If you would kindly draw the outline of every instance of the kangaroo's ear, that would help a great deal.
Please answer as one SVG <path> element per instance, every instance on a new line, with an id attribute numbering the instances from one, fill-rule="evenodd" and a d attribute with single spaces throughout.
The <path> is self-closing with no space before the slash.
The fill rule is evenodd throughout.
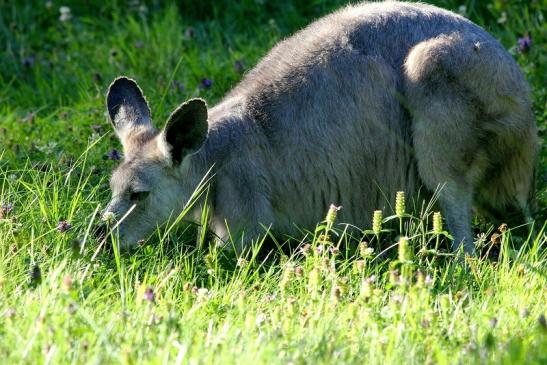
<path id="1" fill-rule="evenodd" d="M 110 120 L 115 130 L 125 147 L 125 139 L 132 133 L 139 129 L 145 130 L 149 129 L 153 129 L 151 122 L 151 113 L 145 98 L 141 90 L 135 81 L 129 78 L 123 76 L 115 79 L 108 89 L 106 102 Z"/>
<path id="2" fill-rule="evenodd" d="M 165 141 L 168 147 L 168 152 L 169 156 L 174 163 L 179 164 L 187 154 L 199 149 L 206 138 L 208 129 L 207 117 L 207 106 L 204 100 L 200 99 L 191 99 L 179 106 L 169 117 L 163 133 Z"/>

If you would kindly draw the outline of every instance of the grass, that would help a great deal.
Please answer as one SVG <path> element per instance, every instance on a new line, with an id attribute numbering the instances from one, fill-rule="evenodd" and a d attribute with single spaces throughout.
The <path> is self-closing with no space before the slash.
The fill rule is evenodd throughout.
<path id="1" fill-rule="evenodd" d="M 191 96 L 202 96 L 212 105 L 277 41 L 344 2 L 340 1 L 182 1 L 177 5 L 152 2 L 83 2 L 0 2 L 0 201 L 3 205 L 0 226 L 0 354 L 3 363 L 364 363 L 547 363 L 547 327 L 544 316 L 547 299 L 546 202 L 547 153 L 543 143 L 538 164 L 538 211 L 532 235 L 514 235 L 514 227 L 500 233 L 485 224 L 477 226 L 485 234 L 478 240 L 483 252 L 497 253 L 485 258 L 471 258 L 463 262 L 434 246 L 444 232 L 432 229 L 433 211 L 426 209 L 405 213 L 401 226 L 394 212 L 384 212 L 384 221 L 394 219 L 397 231 L 362 226 L 367 247 L 348 237 L 331 215 L 303 240 L 303 249 L 288 256 L 276 250 L 266 257 L 255 249 L 248 259 L 238 259 L 209 245 L 196 244 L 192 228 L 183 226 L 165 236 L 161 233 L 132 255 L 104 252 L 89 233 L 100 209 L 108 200 L 107 176 L 116 163 L 111 150 L 120 148 L 105 117 L 104 94 L 110 80 L 122 73 L 138 79 L 150 101 L 155 122 L 160 126 L 174 107 Z M 462 12 L 494 34 L 516 58 L 534 90 L 534 108 L 542 142 L 546 131 L 546 66 L 544 13 L 540 1 L 439 1 L 435 4 Z M 533 44 L 528 52 L 518 52 L 517 40 L 529 32 Z M 72 18 L 60 22 L 59 6 L 69 5 Z M 396 241 L 399 234 L 410 237 L 407 244 Z M 213 81 L 207 88 L 202 79 Z"/>

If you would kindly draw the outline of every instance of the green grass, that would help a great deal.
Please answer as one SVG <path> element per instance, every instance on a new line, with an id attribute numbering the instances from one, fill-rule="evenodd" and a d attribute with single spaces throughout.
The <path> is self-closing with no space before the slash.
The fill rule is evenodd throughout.
<path id="1" fill-rule="evenodd" d="M 432 212 L 426 209 L 404 217 L 402 232 L 381 231 L 379 239 L 369 230 L 363 238 L 375 251 L 366 250 L 343 232 L 344 225 L 319 222 L 317 231 L 302 239 L 311 249 L 286 256 L 276 250 L 266 257 L 255 250 L 247 260 L 238 260 L 229 252 L 220 252 L 212 245 L 197 245 L 192 227 L 183 226 L 165 236 L 161 232 L 131 255 L 104 252 L 89 232 L 108 199 L 108 175 L 117 162 L 105 158 L 110 149 L 121 149 L 105 117 L 104 95 L 110 80 L 121 73 L 138 79 L 148 97 L 156 124 L 160 127 L 173 108 L 188 97 L 202 96 L 212 105 L 241 78 L 240 61 L 248 71 L 277 41 L 338 6 L 344 1 L 184 1 L 177 5 L 146 1 L 146 12 L 138 2 L 96 2 L 76 3 L 0 2 L 0 203 L 13 205 L 13 210 L 4 209 L 0 224 L 0 363 L 293 363 L 480 363 L 547 363 L 547 329 L 544 316 L 547 297 L 546 205 L 547 152 L 543 142 L 538 165 L 538 208 L 533 233 L 528 236 L 509 230 L 491 244 L 492 228 L 486 223 L 476 227 L 486 234 L 479 241 L 482 252 L 496 252 L 488 257 L 459 261 L 445 251 L 434 251 L 437 236 L 432 230 Z M 496 36 L 519 62 L 533 90 L 535 112 L 542 142 L 546 132 L 546 29 L 542 1 L 439 1 L 435 4 L 462 12 Z M 529 31 L 534 42 L 529 52 L 519 53 L 516 40 Z M 59 6 L 69 5 L 73 17 L 67 22 L 59 21 Z M 399 233 L 408 235 L 411 256 L 396 243 Z M 65 219 L 72 228 L 61 233 L 57 226 Z M 214 81 L 210 89 L 199 86 L 203 77 Z"/>

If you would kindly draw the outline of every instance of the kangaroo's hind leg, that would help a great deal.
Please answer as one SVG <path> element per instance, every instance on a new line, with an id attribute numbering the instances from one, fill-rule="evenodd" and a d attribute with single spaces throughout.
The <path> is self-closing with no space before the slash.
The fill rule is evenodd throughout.
<path id="1" fill-rule="evenodd" d="M 489 146 L 488 153 L 491 164 L 483 179 L 477 188 L 477 193 L 475 199 L 475 206 L 479 212 L 497 224 L 508 222 L 512 228 L 531 221 L 535 207 L 534 185 L 535 165 L 538 149 L 536 126 L 531 108 L 521 108 L 517 106 L 513 106 L 510 111 L 499 121 L 508 124 L 518 123 L 520 127 L 518 132 L 502 135 L 495 135 Z"/>
<path id="2" fill-rule="evenodd" d="M 517 203 L 521 209 L 525 209 L 532 184 L 533 168 L 536 151 L 536 128 L 531 113 L 529 92 L 524 78 L 517 65 L 508 53 L 492 38 L 480 33 L 465 34 L 453 33 L 422 42 L 412 49 L 405 62 L 405 93 L 410 111 L 413 116 L 413 139 L 420 177 L 429 189 L 434 189 L 440 184 L 444 184 L 440 197 L 440 203 L 446 217 L 450 232 L 454 237 L 453 248 L 458 248 L 463 243 L 465 251 L 470 253 L 474 250 L 471 232 L 471 209 L 474 204 L 485 198 L 493 198 L 501 206 Z"/>
<path id="3" fill-rule="evenodd" d="M 483 172 L 488 164 L 488 158 L 482 146 L 485 137 L 476 127 L 477 119 L 482 111 L 476 96 L 459 79 L 454 69 L 469 61 L 463 59 L 462 38 L 458 33 L 450 36 L 442 36 L 422 42 L 412 49 L 405 62 L 405 93 L 407 105 L 413 118 L 412 124 L 413 140 L 419 174 L 426 187 L 431 190 L 441 187 L 439 201 L 450 231 L 454 238 L 453 245 L 454 251 L 463 245 L 465 252 L 472 253 L 474 249 L 471 226 L 473 197 L 477 184 L 482 178 Z M 470 49 L 474 43 L 469 42 Z"/>

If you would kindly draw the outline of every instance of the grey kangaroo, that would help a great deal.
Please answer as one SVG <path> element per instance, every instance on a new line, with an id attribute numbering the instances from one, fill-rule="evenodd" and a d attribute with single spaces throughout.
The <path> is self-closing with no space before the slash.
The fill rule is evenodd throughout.
<path id="1" fill-rule="evenodd" d="M 165 222 L 181 213 L 195 188 L 211 169 L 207 205 L 211 212 L 208 227 L 223 241 L 233 240 L 239 252 L 267 228 L 280 235 L 296 235 L 302 229 L 312 229 L 323 217 L 330 203 L 343 206 L 339 220 L 360 227 L 369 226 L 373 210 L 389 208 L 396 191 L 404 191 L 412 199 L 422 186 L 431 192 L 442 186 L 438 201 L 453 238 L 453 250 L 463 247 L 468 254 L 474 251 L 471 223 L 473 209 L 487 214 L 516 209 L 528 216 L 532 200 L 534 167 L 537 151 L 537 134 L 528 86 L 517 64 L 496 40 L 477 25 L 454 13 L 427 4 L 396 2 L 351 5 L 322 18 L 278 44 L 216 106 L 209 108 L 202 99 L 187 100 L 171 114 L 163 131 L 154 128 L 147 102 L 135 81 L 125 77 L 116 78 L 108 90 L 107 107 L 112 124 L 123 146 L 124 159 L 111 178 L 112 197 L 105 214 L 124 220 L 118 224 L 121 246 L 131 247 Z M 198 217 L 200 203 L 192 213 Z"/>

